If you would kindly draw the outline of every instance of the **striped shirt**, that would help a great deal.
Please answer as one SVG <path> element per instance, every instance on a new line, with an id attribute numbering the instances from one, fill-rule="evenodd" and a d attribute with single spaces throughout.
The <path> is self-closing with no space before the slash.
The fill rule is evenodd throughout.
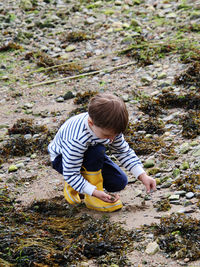
<path id="1" fill-rule="evenodd" d="M 140 174 L 144 172 L 141 162 L 134 152 L 129 146 L 125 140 L 123 134 L 117 135 L 112 143 L 111 143 L 109 139 L 101 139 L 96 136 L 90 128 L 88 124 L 88 113 L 86 112 L 72 117 L 65 122 L 58 131 L 51 143 L 49 144 L 48 148 L 50 156 L 52 162 L 58 155 L 62 154 L 63 174 L 65 181 L 73 188 L 77 191 L 81 193 L 86 193 L 91 195 L 96 187 L 88 182 L 81 174 L 80 172 L 84 156 L 84 152 L 88 149 L 89 146 L 98 144 L 100 143 L 105 145 L 108 144 L 113 154 L 126 169 L 132 173 L 137 178 Z"/>

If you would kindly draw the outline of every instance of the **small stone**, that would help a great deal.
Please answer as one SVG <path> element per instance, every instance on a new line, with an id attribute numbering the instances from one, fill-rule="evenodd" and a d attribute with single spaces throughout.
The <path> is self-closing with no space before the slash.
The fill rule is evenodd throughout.
<path id="1" fill-rule="evenodd" d="M 199 144 L 200 143 L 196 141 L 192 141 L 190 144 L 190 146 L 195 147 L 193 146 L 198 146 Z"/>
<path id="2" fill-rule="evenodd" d="M 166 15 L 166 18 L 172 19 L 177 17 L 177 14 L 175 13 L 170 13 Z"/>
<path id="3" fill-rule="evenodd" d="M 190 199 L 194 197 L 194 193 L 192 192 L 187 192 L 189 193 L 185 193 L 187 194 L 185 195 L 187 199 Z"/>
<path id="4" fill-rule="evenodd" d="M 190 201 L 186 200 L 185 202 L 184 200 L 183 206 L 186 207 L 193 205 L 194 204 Z"/>
<path id="5" fill-rule="evenodd" d="M 76 45 L 70 45 L 66 47 L 65 50 L 67 52 L 71 52 L 75 50 L 76 49 Z"/>
<path id="6" fill-rule="evenodd" d="M 58 103 L 64 102 L 64 97 L 60 96 L 61 97 L 56 98 L 56 102 L 60 102 Z"/>
<path id="7" fill-rule="evenodd" d="M 23 168 L 25 166 L 23 162 L 19 162 L 18 164 L 17 162 L 15 166 L 19 169 L 19 168 Z"/>
<path id="8" fill-rule="evenodd" d="M 32 135 L 30 134 L 25 134 L 24 137 L 26 140 L 30 140 L 32 137 Z"/>
<path id="9" fill-rule="evenodd" d="M 157 79 L 163 79 L 167 77 L 167 74 L 163 72 L 159 74 L 158 73 Z"/>
<path id="10" fill-rule="evenodd" d="M 153 78 L 147 75 L 146 75 L 142 77 L 141 78 L 141 82 L 145 84 L 146 85 L 150 84 L 153 80 Z"/>
<path id="11" fill-rule="evenodd" d="M 175 178 L 180 175 L 180 171 L 177 167 L 176 169 L 174 169 L 172 174 L 174 178 Z"/>
<path id="12" fill-rule="evenodd" d="M 180 152 L 181 154 L 185 154 L 191 150 L 189 143 L 185 142 L 187 143 L 183 143 L 180 148 Z"/>
<path id="13" fill-rule="evenodd" d="M 144 164 L 144 168 L 149 168 L 154 167 L 155 163 L 154 160 L 148 159 L 150 160 L 147 160 Z"/>
<path id="14" fill-rule="evenodd" d="M 89 24 L 90 25 L 95 23 L 95 18 L 94 17 L 90 17 L 86 19 L 86 24 Z"/>
<path id="15" fill-rule="evenodd" d="M 159 249 L 159 244 L 158 246 L 157 242 L 152 242 L 148 244 L 146 248 L 145 253 L 149 254 L 150 255 L 154 255 Z"/>
<path id="16" fill-rule="evenodd" d="M 63 96 L 64 100 L 66 100 L 74 98 L 74 95 L 72 91 L 70 91 L 66 92 Z"/>
<path id="17" fill-rule="evenodd" d="M 190 167 L 188 162 L 183 162 L 182 166 L 181 164 L 181 169 L 184 170 L 190 169 L 188 168 Z"/>
<path id="18" fill-rule="evenodd" d="M 135 26 L 133 27 L 140 26 L 141 28 L 142 25 L 138 20 L 134 19 L 132 19 L 131 22 L 131 26 Z"/>
<path id="19" fill-rule="evenodd" d="M 35 159 L 37 156 L 37 154 L 35 153 L 30 156 L 31 159 Z"/>
<path id="20" fill-rule="evenodd" d="M 9 174 L 10 172 L 14 172 L 18 170 L 18 167 L 15 165 L 13 164 L 9 166 L 8 170 Z"/>
<path id="21" fill-rule="evenodd" d="M 170 197 L 169 195 L 169 200 L 179 200 L 180 196 L 178 195 L 171 195 Z"/>
<path id="22" fill-rule="evenodd" d="M 194 158 L 195 157 L 199 157 L 200 155 L 200 149 L 197 150 L 196 149 L 193 153 Z"/>
<path id="23" fill-rule="evenodd" d="M 32 3 L 30 2 L 32 1 L 26 0 L 21 0 L 20 2 L 20 6 L 23 10 L 28 11 L 32 9 L 33 7 Z"/>
<path id="24" fill-rule="evenodd" d="M 140 190 L 135 190 L 134 192 L 134 196 L 137 197 L 142 195 L 142 191 Z"/>

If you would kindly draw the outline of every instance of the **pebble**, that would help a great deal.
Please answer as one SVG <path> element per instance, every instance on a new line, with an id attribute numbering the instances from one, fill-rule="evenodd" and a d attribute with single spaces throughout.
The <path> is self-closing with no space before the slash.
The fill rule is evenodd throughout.
<path id="1" fill-rule="evenodd" d="M 169 195 L 169 200 L 179 200 L 180 196 L 181 195 L 177 195 L 175 194 L 170 196 Z"/>
<path id="2" fill-rule="evenodd" d="M 155 166 L 155 161 L 150 159 L 151 160 L 147 160 L 144 164 L 144 168 L 150 168 L 154 166 Z"/>
<path id="3" fill-rule="evenodd" d="M 191 199 L 196 195 L 192 192 L 187 192 L 189 193 L 185 193 L 187 194 L 185 195 L 187 199 Z"/>
<path id="4" fill-rule="evenodd" d="M 9 174 L 11 172 L 16 172 L 18 169 L 19 168 L 15 165 L 13 164 L 9 166 L 8 170 Z"/>
<path id="5" fill-rule="evenodd" d="M 150 242 L 147 246 L 145 252 L 146 253 L 149 255 L 154 255 L 157 251 L 158 253 L 159 248 L 159 244 L 158 246 L 157 242 L 153 241 L 155 242 Z"/>
<path id="6" fill-rule="evenodd" d="M 61 97 L 56 98 L 56 102 L 60 103 L 65 101 L 64 97 L 60 96 Z"/>

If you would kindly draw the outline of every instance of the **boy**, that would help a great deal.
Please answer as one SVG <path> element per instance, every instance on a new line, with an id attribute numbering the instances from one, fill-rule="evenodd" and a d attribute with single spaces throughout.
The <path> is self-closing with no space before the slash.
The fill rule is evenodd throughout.
<path id="1" fill-rule="evenodd" d="M 122 204 L 117 194 L 113 196 L 103 191 L 103 187 L 109 192 L 115 192 L 124 189 L 128 182 L 127 176 L 105 153 L 105 145 L 108 144 L 115 156 L 123 166 L 144 184 L 148 193 L 152 190 L 156 190 L 156 184 L 155 180 L 146 174 L 139 159 L 124 139 L 123 132 L 126 130 L 128 122 L 128 112 L 124 102 L 118 97 L 109 93 L 102 93 L 94 96 L 89 102 L 88 112 L 80 114 L 68 119 L 61 127 L 48 147 L 52 163 L 53 168 L 63 175 L 65 180 L 64 195 L 67 201 L 71 204 L 80 203 L 81 201 L 79 193 L 85 194 L 84 201 L 87 207 L 94 210 L 111 212 L 121 208 Z"/>

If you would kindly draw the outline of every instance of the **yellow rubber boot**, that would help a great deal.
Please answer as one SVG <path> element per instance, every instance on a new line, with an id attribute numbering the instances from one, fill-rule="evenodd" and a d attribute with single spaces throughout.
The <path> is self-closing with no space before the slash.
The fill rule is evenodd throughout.
<path id="1" fill-rule="evenodd" d="M 81 202 L 81 200 L 78 192 L 73 189 L 67 182 L 65 182 L 64 189 L 64 194 L 65 198 L 68 202 L 69 203 L 73 205 L 74 204 L 82 203 Z"/>
<path id="2" fill-rule="evenodd" d="M 85 194 L 85 198 L 84 200 L 86 205 L 89 209 L 98 210 L 96 211 L 112 212 L 122 208 L 123 205 L 120 199 L 115 202 L 111 203 L 105 202 L 93 196 L 91 196 L 87 194 Z M 97 190 L 102 191 L 103 191 L 103 179 L 102 175 L 101 170 L 94 172 L 90 172 L 85 169 L 81 173 L 86 180 L 97 187 Z"/>

